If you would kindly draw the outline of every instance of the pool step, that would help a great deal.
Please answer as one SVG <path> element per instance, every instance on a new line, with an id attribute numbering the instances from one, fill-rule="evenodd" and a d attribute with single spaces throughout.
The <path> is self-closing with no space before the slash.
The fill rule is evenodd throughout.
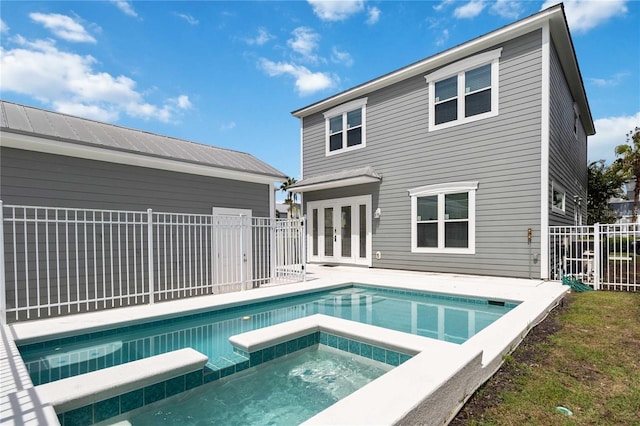
<path id="1" fill-rule="evenodd" d="M 207 356 L 191 348 L 186 348 L 84 374 L 36 386 L 37 394 L 43 403 L 53 405 L 57 413 L 63 413 L 120 395 L 179 376 L 202 369 L 208 360 Z"/>

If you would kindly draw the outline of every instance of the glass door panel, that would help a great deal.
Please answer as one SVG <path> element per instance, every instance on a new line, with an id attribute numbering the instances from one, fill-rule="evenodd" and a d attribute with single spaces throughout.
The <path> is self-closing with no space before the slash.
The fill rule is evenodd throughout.
<path id="1" fill-rule="evenodd" d="M 352 224 L 351 205 L 341 206 L 341 230 L 340 234 L 341 246 L 341 256 L 349 258 L 351 257 L 352 250 L 351 248 L 352 236 L 351 232 L 352 228 Z"/>
<path id="2" fill-rule="evenodd" d="M 366 212 L 367 210 L 367 206 L 363 204 L 364 205 L 359 205 L 359 258 L 367 258 L 366 240 L 367 242 L 367 216 Z"/>
<path id="3" fill-rule="evenodd" d="M 312 252 L 313 256 L 317 256 L 318 254 L 318 244 L 319 246 L 318 237 L 318 209 L 313 209 L 312 212 Z"/>
<path id="4" fill-rule="evenodd" d="M 334 229 L 333 210 L 332 206 L 331 208 L 325 208 L 324 211 L 324 256 L 334 256 Z"/>

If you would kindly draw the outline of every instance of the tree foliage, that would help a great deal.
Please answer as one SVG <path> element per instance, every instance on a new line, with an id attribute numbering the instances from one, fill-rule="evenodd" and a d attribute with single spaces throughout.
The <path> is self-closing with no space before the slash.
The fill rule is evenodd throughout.
<path id="1" fill-rule="evenodd" d="M 295 203 L 297 202 L 297 193 L 289 191 L 289 187 L 297 182 L 295 178 L 287 177 L 287 181 L 282 183 L 280 187 L 280 190 L 287 193 L 287 197 L 284 201 L 288 206 L 289 215 L 290 217 L 294 216 Z"/>
<path id="2" fill-rule="evenodd" d="M 618 218 L 616 212 L 611 209 L 608 202 L 612 198 L 617 198 L 623 195 L 622 187 L 625 181 L 625 177 L 617 171 L 619 166 L 614 163 L 612 166 L 606 166 L 603 159 L 599 161 L 591 162 L 588 166 L 588 186 L 587 209 L 587 218 L 588 224 L 601 223 L 614 223 Z"/>
<path id="3" fill-rule="evenodd" d="M 633 223 L 637 223 L 638 211 L 638 206 L 640 191 L 640 127 L 637 127 L 627 134 L 627 140 L 625 144 L 619 145 L 615 148 L 615 152 L 618 159 L 614 162 L 612 166 L 621 177 L 626 181 L 631 180 L 635 180 L 636 184 L 634 188 L 633 211 L 633 215 L 632 219 Z"/>

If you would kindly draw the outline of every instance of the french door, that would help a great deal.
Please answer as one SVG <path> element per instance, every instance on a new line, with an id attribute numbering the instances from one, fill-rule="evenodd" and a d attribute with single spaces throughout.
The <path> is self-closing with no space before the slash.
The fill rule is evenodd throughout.
<path id="1" fill-rule="evenodd" d="M 308 255 L 311 261 L 366 265 L 371 266 L 371 195 L 352 197 L 309 202 L 307 206 L 308 230 Z"/>

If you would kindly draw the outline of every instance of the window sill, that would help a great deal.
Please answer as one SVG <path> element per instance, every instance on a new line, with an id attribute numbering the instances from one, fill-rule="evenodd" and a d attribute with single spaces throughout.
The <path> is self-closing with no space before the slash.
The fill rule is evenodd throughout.
<path id="1" fill-rule="evenodd" d="M 485 119 L 493 117 L 498 116 L 498 110 L 492 111 L 481 114 L 476 115 L 436 125 L 431 123 L 429 126 L 429 131 L 435 131 L 449 128 L 466 124 Z"/>
<path id="2" fill-rule="evenodd" d="M 423 248 L 415 247 L 410 250 L 414 253 L 420 253 L 441 254 L 475 254 L 475 248 Z"/>

